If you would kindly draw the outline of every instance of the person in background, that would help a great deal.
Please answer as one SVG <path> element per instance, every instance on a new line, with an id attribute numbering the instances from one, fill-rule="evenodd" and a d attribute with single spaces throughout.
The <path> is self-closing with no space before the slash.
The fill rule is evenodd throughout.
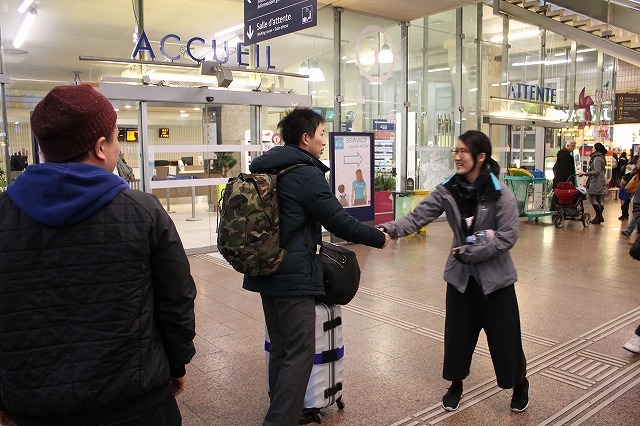
<path id="1" fill-rule="evenodd" d="M 117 163 L 116 168 L 117 174 L 129 183 L 135 181 L 135 176 L 132 168 L 128 165 L 124 159 L 122 154 L 120 154 Z"/>
<path id="2" fill-rule="evenodd" d="M 28 165 L 28 161 L 29 149 L 23 148 L 18 152 L 14 153 L 10 158 L 10 166 L 12 171 L 24 171 Z"/>
<path id="3" fill-rule="evenodd" d="M 567 182 L 571 177 L 571 181 L 577 188 L 575 161 L 572 153 L 576 147 L 576 141 L 570 140 L 566 142 L 564 147 L 558 151 L 555 163 L 553 167 L 554 177 L 552 186 L 554 190 L 560 182 Z M 551 210 L 554 210 L 557 203 L 557 198 L 554 194 L 551 201 Z"/>
<path id="4" fill-rule="evenodd" d="M 315 296 L 324 295 L 323 271 L 321 258 L 322 226 L 333 234 L 348 241 L 380 248 L 386 244 L 385 234 L 374 228 L 361 223 L 348 214 L 333 193 L 324 175 L 331 170 L 319 160 L 326 144 L 324 137 L 324 118 L 309 108 L 294 108 L 278 124 L 284 142 L 284 146 L 276 146 L 252 161 L 250 168 L 251 173 L 277 172 L 293 165 L 303 164 L 278 178 L 277 183 L 281 228 L 280 241 L 287 242 L 287 252 L 277 271 L 267 276 L 244 276 L 244 289 L 260 293 L 267 330 L 271 341 L 268 364 L 270 405 L 264 420 L 263 426 L 289 426 L 311 423 L 315 418 L 303 410 L 303 403 L 314 360 L 315 348 Z"/>
<path id="5" fill-rule="evenodd" d="M 621 215 L 617 220 L 629 220 L 629 207 L 631 199 L 631 195 L 626 191 L 626 186 L 628 182 L 629 176 L 623 175 L 620 182 L 619 198 L 621 202 Z"/>
<path id="6" fill-rule="evenodd" d="M 619 148 L 615 148 L 612 152 L 611 175 L 611 179 L 607 184 L 607 188 L 613 188 L 618 187 L 619 175 L 619 155 L 620 151 Z"/>
<path id="7" fill-rule="evenodd" d="M 628 161 L 628 162 L 625 168 L 625 175 L 634 172 L 636 169 L 637 158 L 635 158 L 631 157 Z"/>
<path id="8" fill-rule="evenodd" d="M 576 147 L 576 143 L 574 140 L 570 140 L 565 143 L 564 148 L 560 149 L 557 154 L 556 161 L 553 168 L 554 173 L 553 188 L 555 188 L 559 182 L 564 182 L 569 181 L 569 178 L 573 176 L 572 183 L 577 187 L 577 183 L 575 177 L 576 171 L 574 158 L 572 154 Z"/>
<path id="9" fill-rule="evenodd" d="M 619 187 L 621 184 L 622 177 L 626 174 L 626 167 L 629 161 L 627 157 L 627 153 L 623 150 L 620 155 L 618 160 L 617 175 L 617 180 L 616 182 Z"/>
<path id="10" fill-rule="evenodd" d="M 640 185 L 638 185 L 632 197 L 631 201 L 632 211 L 631 218 L 626 229 L 621 231 L 621 235 L 623 235 L 626 239 L 630 238 L 635 228 L 637 228 L 640 233 Z M 640 170 L 635 169 L 637 170 L 626 176 L 630 181 L 634 175 L 640 172 Z"/>
<path id="11" fill-rule="evenodd" d="M 185 388 L 185 366 L 195 354 L 193 341 L 195 334 L 194 301 L 196 290 L 186 255 L 174 224 L 155 196 L 141 191 L 131 191 L 124 180 L 113 173 L 120 150 L 115 109 L 105 97 L 88 85 L 56 86 L 37 104 L 31 116 L 31 127 L 47 162 L 30 166 L 0 197 L 0 234 L 21 236 L 17 238 L 0 238 L 0 408 L 5 421 L 11 415 L 19 426 L 63 425 L 68 426 L 116 425 L 121 426 L 181 426 L 181 416 L 175 399 Z"/>
<path id="12" fill-rule="evenodd" d="M 595 143 L 589 162 L 588 171 L 579 171 L 580 176 L 586 175 L 588 178 L 586 186 L 586 190 L 596 214 L 595 218 L 591 220 L 591 223 L 598 224 L 604 222 L 603 214 L 604 206 L 604 198 L 607 191 L 605 173 L 606 161 L 605 157 L 607 150 L 602 143 Z"/>
<path id="13" fill-rule="evenodd" d="M 447 283 L 443 378 L 452 382 L 441 402 L 446 411 L 457 411 L 463 392 L 463 381 L 469 374 L 472 357 L 480 331 L 484 328 L 499 388 L 514 388 L 510 406 L 514 412 L 523 412 L 529 405 L 529 383 L 526 377 L 526 360 L 522 345 L 519 311 L 514 284 L 518 277 L 510 253 L 518 238 L 519 232 L 518 207 L 514 196 L 505 184 L 498 180 L 500 165 L 491 157 L 492 147 L 489 138 L 480 131 L 471 130 L 462 134 L 453 150 L 456 173 L 439 185 L 406 217 L 379 225 L 390 237 L 397 238 L 414 233 L 445 213 L 453 234 L 451 249 L 445 268 L 444 278 Z"/>
<path id="14" fill-rule="evenodd" d="M 638 354 L 640 354 L 640 324 L 636 329 L 634 334 L 633 335 L 623 346 L 623 348 L 631 352 Z"/>

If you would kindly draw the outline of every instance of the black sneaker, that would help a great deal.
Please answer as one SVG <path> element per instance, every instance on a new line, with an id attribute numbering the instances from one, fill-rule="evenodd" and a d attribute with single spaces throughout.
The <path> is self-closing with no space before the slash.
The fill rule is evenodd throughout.
<path id="1" fill-rule="evenodd" d="M 619 217 L 618 220 L 627 220 L 628 218 L 628 216 L 625 216 L 623 215 Z"/>
<path id="2" fill-rule="evenodd" d="M 526 410 L 529 404 L 529 399 L 528 395 L 529 389 L 529 381 L 525 378 L 523 382 L 518 385 L 514 387 L 513 394 L 510 405 L 512 411 L 517 412 L 522 412 Z"/>
<path id="3" fill-rule="evenodd" d="M 624 231 L 621 231 L 621 236 L 622 234 L 625 238 L 629 239 L 631 234 L 626 230 L 622 230 Z"/>
<path id="4" fill-rule="evenodd" d="M 460 386 L 452 386 L 448 388 L 448 392 L 443 396 L 442 400 L 442 404 L 443 408 L 447 411 L 456 411 L 459 407 L 460 400 L 463 393 L 463 388 Z"/>
<path id="5" fill-rule="evenodd" d="M 313 409 L 308 409 L 306 408 L 302 410 L 300 419 L 298 424 L 301 425 L 305 425 L 313 423 L 319 423 L 321 422 L 321 418 L 320 414 Z"/>

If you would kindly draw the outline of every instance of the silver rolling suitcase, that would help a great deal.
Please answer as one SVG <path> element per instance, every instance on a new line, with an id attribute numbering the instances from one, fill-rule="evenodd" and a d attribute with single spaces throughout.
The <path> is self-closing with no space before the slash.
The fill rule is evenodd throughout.
<path id="1" fill-rule="evenodd" d="M 341 411 L 344 407 L 342 400 L 342 388 L 344 376 L 344 366 L 343 361 L 344 351 L 342 321 L 342 310 L 340 305 L 327 305 L 323 303 L 317 303 L 315 307 L 316 316 L 315 327 L 315 349 L 314 363 L 305 395 L 304 406 L 306 412 L 314 417 L 318 424 L 321 420 L 320 409 L 328 407 L 335 403 Z M 267 390 L 269 390 L 269 358 L 270 340 L 267 331 L 265 337 L 267 380 Z"/>

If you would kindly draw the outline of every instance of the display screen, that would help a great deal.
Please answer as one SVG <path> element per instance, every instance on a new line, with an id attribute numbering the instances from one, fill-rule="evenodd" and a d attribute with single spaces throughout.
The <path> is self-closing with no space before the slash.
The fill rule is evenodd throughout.
<path id="1" fill-rule="evenodd" d="M 126 142 L 137 142 L 138 140 L 138 130 L 129 128 L 130 129 L 126 129 Z"/>
<path id="2" fill-rule="evenodd" d="M 169 128 L 159 128 L 159 138 L 169 138 L 170 132 L 169 133 Z"/>
<path id="3" fill-rule="evenodd" d="M 333 121 L 334 119 L 334 109 L 330 108 L 327 108 L 325 111 L 325 115 L 324 117 L 326 121 Z"/>

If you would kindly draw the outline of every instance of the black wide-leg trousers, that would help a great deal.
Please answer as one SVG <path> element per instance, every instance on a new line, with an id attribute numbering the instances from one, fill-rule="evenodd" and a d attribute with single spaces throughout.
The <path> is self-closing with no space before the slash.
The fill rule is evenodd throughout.
<path id="1" fill-rule="evenodd" d="M 485 296 L 479 284 L 471 276 L 465 293 L 461 293 L 451 284 L 447 284 L 443 378 L 450 381 L 461 381 L 468 376 L 473 353 L 481 330 L 485 331 L 498 386 L 505 389 L 512 388 L 523 381 L 526 375 L 526 361 L 522 346 L 519 312 L 514 284 Z"/>

